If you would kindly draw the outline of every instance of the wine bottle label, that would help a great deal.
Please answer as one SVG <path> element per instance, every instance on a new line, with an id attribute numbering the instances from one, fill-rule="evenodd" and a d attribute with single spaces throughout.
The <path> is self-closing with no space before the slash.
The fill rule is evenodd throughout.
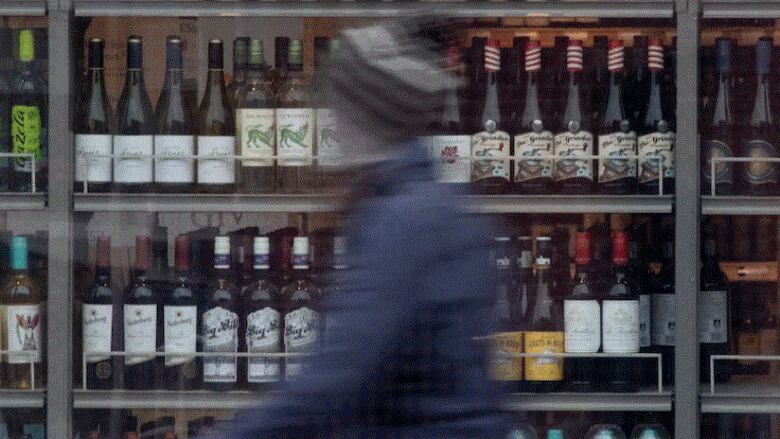
<path id="1" fill-rule="evenodd" d="M 40 162 L 43 158 L 43 154 L 41 143 L 45 136 L 42 129 L 40 110 L 37 106 L 15 105 L 11 109 L 11 121 L 12 153 L 19 153 L 34 154 L 36 161 L 36 168 L 40 168 Z M 18 172 L 32 172 L 32 162 L 30 158 L 14 157 L 14 169 Z"/>
<path id="2" fill-rule="evenodd" d="M 42 343 L 41 332 L 42 321 L 40 305 L 6 305 L 7 338 L 8 363 L 13 364 L 21 364 L 33 362 L 37 363 L 41 362 Z"/>
<path id="3" fill-rule="evenodd" d="M 778 182 L 778 174 L 777 163 L 755 161 L 746 163 L 742 168 L 742 173 L 745 180 L 751 184 L 757 185 L 770 183 L 775 184 Z M 752 158 L 778 158 L 778 150 L 771 144 L 762 140 L 754 140 L 743 143 L 742 147 L 742 156 Z"/>
<path id="4" fill-rule="evenodd" d="M 651 302 L 650 295 L 646 294 L 639 295 L 639 309 L 640 313 L 639 318 L 639 340 L 640 348 L 650 347 L 652 344 L 652 333 L 651 328 L 652 324 L 651 315 Z"/>
<path id="5" fill-rule="evenodd" d="M 325 166 L 344 166 L 343 147 L 339 139 L 336 122 L 335 111 L 331 109 L 324 108 L 316 109 L 317 145 L 318 164 Z"/>
<path id="6" fill-rule="evenodd" d="M 603 352 L 608 353 L 639 353 L 639 300 L 605 300 L 602 302 L 603 312 L 602 326 L 603 330 Z"/>
<path id="7" fill-rule="evenodd" d="M 248 353 L 257 352 L 277 353 L 281 351 L 281 313 L 269 306 L 251 313 L 247 317 L 247 327 L 246 340 Z M 279 380 L 280 364 L 279 358 L 250 357 L 248 361 L 248 382 L 272 382 Z"/>
<path id="8" fill-rule="evenodd" d="M 427 147 L 431 157 L 436 162 L 438 177 L 439 183 L 468 183 L 470 180 L 470 173 L 471 163 L 468 159 L 471 155 L 471 137 L 467 135 L 443 135 L 426 137 L 423 141 Z"/>
<path id="9" fill-rule="evenodd" d="M 653 294 L 652 298 L 653 320 L 652 337 L 654 345 L 675 346 L 676 306 L 676 302 L 675 295 L 671 294 Z"/>
<path id="10" fill-rule="evenodd" d="M 217 306 L 203 313 L 202 319 L 204 336 L 203 352 L 218 352 L 235 353 L 238 349 L 238 315 L 230 310 Z M 237 378 L 237 358 L 233 355 L 223 357 L 203 357 L 204 382 L 235 382 Z"/>
<path id="11" fill-rule="evenodd" d="M 556 135 L 554 141 L 555 155 L 559 156 L 572 157 L 572 159 L 559 159 L 556 163 L 554 177 L 556 181 L 561 181 L 576 178 L 583 178 L 592 179 L 592 164 L 590 159 L 586 159 L 585 157 L 593 154 L 593 137 L 591 133 L 584 131 L 579 131 L 574 133 L 568 132 L 561 133 Z M 578 157 L 584 157 L 580 159 L 575 159 Z"/>
<path id="12" fill-rule="evenodd" d="M 309 352 L 313 351 L 318 337 L 320 326 L 320 317 L 319 313 L 307 307 L 301 307 L 286 314 L 284 318 L 284 343 L 286 352 L 291 353 Z M 286 366 L 286 374 L 288 377 L 300 374 L 304 361 L 302 358 L 288 358 Z"/>
<path id="13" fill-rule="evenodd" d="M 636 155 L 637 149 L 637 138 L 636 133 L 632 131 L 626 132 L 622 131 L 599 136 L 599 156 L 603 158 L 598 159 L 599 167 L 599 182 L 608 182 L 626 178 L 637 178 L 637 163 L 636 159 L 626 157 Z"/>
<path id="14" fill-rule="evenodd" d="M 153 178 L 152 168 L 153 166 L 153 161 L 151 157 L 140 157 L 143 156 L 151 156 L 153 152 L 153 145 L 154 143 L 152 135 L 115 135 L 113 143 L 114 153 L 114 181 L 117 183 L 151 183 Z"/>
<path id="15" fill-rule="evenodd" d="M 76 181 L 83 182 L 107 183 L 112 181 L 112 165 L 110 157 L 93 157 L 96 155 L 110 155 L 112 152 L 112 136 L 109 134 L 76 134 L 75 139 L 76 161 Z"/>
<path id="16" fill-rule="evenodd" d="M 564 340 L 565 352 L 578 353 L 593 353 L 598 352 L 601 344 L 601 311 L 598 301 L 594 300 L 564 300 L 564 311 L 565 329 Z"/>
<path id="17" fill-rule="evenodd" d="M 111 352 L 113 313 L 113 305 L 102 305 L 84 304 L 82 309 L 83 319 L 82 329 L 83 333 L 83 348 L 85 353 L 94 352 Z M 98 357 L 89 357 L 85 360 L 89 363 L 95 363 L 108 360 L 110 356 L 100 356 Z"/>
<path id="18" fill-rule="evenodd" d="M 493 380 L 500 381 L 521 381 L 523 378 L 523 359 L 516 355 L 522 353 L 523 343 L 523 332 L 502 332 L 494 334 L 490 337 L 492 342 L 492 347 L 490 359 L 490 375 Z"/>
<path id="19" fill-rule="evenodd" d="M 194 183 L 194 160 L 190 158 L 159 158 L 155 160 L 154 177 L 154 182 L 165 183 Z M 154 147 L 155 155 L 174 156 L 192 156 L 194 153 L 194 137 L 190 135 L 156 135 L 154 138 Z"/>
<path id="20" fill-rule="evenodd" d="M 274 165 L 274 155 L 276 114 L 274 109 L 266 109 L 242 108 L 237 110 L 236 115 L 236 131 L 239 138 L 240 152 L 242 156 L 256 157 L 259 160 L 241 160 L 241 166 L 250 167 L 270 167 Z"/>
<path id="21" fill-rule="evenodd" d="M 561 381 L 563 378 L 563 358 L 545 357 L 530 357 L 525 359 L 525 379 L 528 381 Z M 564 333 L 561 331 L 550 331 L 546 332 L 538 331 L 530 331 L 524 333 L 524 342 L 525 352 L 531 354 L 564 353 Z"/>
<path id="22" fill-rule="evenodd" d="M 471 142 L 473 147 L 471 149 L 473 157 L 471 172 L 471 180 L 475 181 L 488 178 L 501 178 L 509 181 L 510 171 L 510 161 L 508 160 L 510 152 L 510 137 L 508 133 L 501 131 L 483 131 L 472 136 Z"/>
<path id="23" fill-rule="evenodd" d="M 142 352 L 147 353 L 156 351 L 157 305 L 124 305 L 124 341 L 125 351 L 130 352 Z M 133 365 L 152 360 L 156 357 L 152 356 L 131 356 L 129 355 L 125 357 L 125 365 Z"/>
<path id="24" fill-rule="evenodd" d="M 197 141 L 198 153 L 197 182 L 205 184 L 235 184 L 235 159 L 228 157 L 234 155 L 235 147 L 235 138 L 232 136 L 198 136 Z M 200 156 L 209 157 L 227 157 L 223 159 L 217 158 L 200 158 Z"/>
<path id="25" fill-rule="evenodd" d="M 552 154 L 553 150 L 554 138 L 551 132 L 547 131 L 533 132 L 517 135 L 514 137 L 515 155 L 524 159 L 516 159 L 515 172 L 515 181 L 520 182 L 540 178 L 552 178 L 552 160 L 527 159 L 530 158 L 543 158 Z"/>
<path id="26" fill-rule="evenodd" d="M 726 343 L 728 340 L 728 299 L 727 292 L 722 290 L 716 290 L 714 291 L 701 291 L 699 295 L 699 301 L 698 330 L 700 343 Z"/>
<path id="27" fill-rule="evenodd" d="M 276 112 L 276 142 L 280 159 L 279 166 L 308 166 L 312 165 L 314 122 L 314 110 L 310 108 L 278 108 Z"/>
<path id="28" fill-rule="evenodd" d="M 164 306 L 164 348 L 166 353 L 196 353 L 197 317 L 197 306 Z M 176 366 L 189 362 L 195 358 L 192 356 L 165 356 L 165 366 Z"/>
<path id="29" fill-rule="evenodd" d="M 728 158 L 732 157 L 732 152 L 728 145 L 718 140 L 706 140 L 703 145 L 702 162 L 703 182 L 704 187 L 711 184 L 712 158 Z M 733 184 L 733 163 L 720 161 L 715 164 L 715 184 Z"/>
<path id="30" fill-rule="evenodd" d="M 638 140 L 639 156 L 639 183 L 646 183 L 659 180 L 659 164 L 663 164 L 663 174 L 665 178 L 674 178 L 674 153 L 675 133 L 670 131 L 664 132 L 657 132 L 640 136 Z"/>

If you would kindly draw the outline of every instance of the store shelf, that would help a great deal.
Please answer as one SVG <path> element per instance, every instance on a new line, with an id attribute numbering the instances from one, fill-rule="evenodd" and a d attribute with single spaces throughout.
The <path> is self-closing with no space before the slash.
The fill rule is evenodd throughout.
<path id="1" fill-rule="evenodd" d="M 730 0 L 709 0 L 702 3 L 702 12 L 704 18 L 780 18 L 780 2 L 776 0 L 772 1 L 731 0 Z"/>
<path id="2" fill-rule="evenodd" d="M 194 409 L 217 410 L 236 410 L 259 405 L 273 396 L 274 392 L 256 393 L 244 391 L 225 392 L 197 391 L 178 392 L 170 391 L 124 391 L 74 390 L 74 397 L 73 406 L 77 409 L 128 409 L 133 408 L 156 409 Z"/>
<path id="3" fill-rule="evenodd" d="M 643 391 L 639 393 L 552 393 L 546 394 L 524 393 L 511 394 L 501 406 L 505 411 L 652 411 L 657 412 L 672 411 L 672 394 L 669 390 L 662 393 L 656 391 Z"/>
<path id="4" fill-rule="evenodd" d="M 498 195 L 494 196 L 464 196 L 464 206 L 470 211 L 477 213 L 672 213 L 672 196 L 605 196 L 591 195 L 569 196 L 558 195 L 542 196 Z"/>
<path id="5" fill-rule="evenodd" d="M 306 2 L 286 1 L 245 2 L 239 1 L 151 1 L 147 0 L 101 1 L 76 0 L 73 5 L 76 16 L 168 16 L 217 17 L 226 16 L 289 17 L 395 17 L 419 11 L 429 10 L 441 14 L 458 17 L 475 17 L 488 16 L 492 17 L 555 16 L 582 17 L 666 18 L 673 17 L 673 1 L 550 1 L 466 2 L 461 0 L 441 1 L 310 1 Z"/>
<path id="6" fill-rule="evenodd" d="M 7 16 L 41 16 L 46 14 L 46 1 L 26 1 L 2 0 L 0 3 L 0 15 Z"/>
<path id="7" fill-rule="evenodd" d="M 738 196 L 720 196 L 716 197 L 708 196 L 704 196 L 701 203 L 702 207 L 702 213 L 705 215 L 780 215 L 780 197 L 760 197 Z"/>
<path id="8" fill-rule="evenodd" d="M 252 195 L 232 194 L 218 195 L 196 194 L 74 194 L 74 210 L 84 212 L 91 212 L 112 211 L 116 212 L 131 211 L 154 212 L 325 212 L 337 210 L 339 206 L 338 196 L 317 194 L 311 195 L 292 195 L 286 194 Z"/>
<path id="9" fill-rule="evenodd" d="M 40 408 L 44 407 L 45 394 L 45 390 L 0 390 L 0 408 Z"/>
<path id="10" fill-rule="evenodd" d="M 0 211 L 23 210 L 43 210 L 46 206 L 46 194 L 42 193 L 33 194 L 29 193 L 0 193 Z"/>
<path id="11" fill-rule="evenodd" d="M 710 393 L 708 386 L 702 384 L 701 407 L 702 413 L 780 413 L 780 388 L 777 383 L 725 383 L 716 385 L 714 393 Z"/>

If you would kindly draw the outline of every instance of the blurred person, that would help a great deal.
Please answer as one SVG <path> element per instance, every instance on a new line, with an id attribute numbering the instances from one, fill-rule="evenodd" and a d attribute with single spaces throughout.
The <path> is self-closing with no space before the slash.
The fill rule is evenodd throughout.
<path id="1" fill-rule="evenodd" d="M 338 51 L 332 55 L 324 74 L 329 102 L 336 102 L 337 122 L 352 167 L 360 165 L 351 206 L 346 215 L 345 230 L 349 247 L 346 270 L 339 271 L 342 293 L 326 299 L 323 307 L 329 323 L 318 351 L 303 374 L 288 382 L 272 400 L 237 416 L 225 437 L 229 439 L 291 438 L 496 439 L 505 437 L 509 427 L 497 409 L 500 395 L 488 379 L 486 364 L 487 344 L 478 338 L 493 332 L 494 276 L 488 253 L 489 234 L 493 230 L 483 217 L 467 216 L 456 207 L 456 198 L 436 181 L 436 169 L 423 146 L 415 138 L 440 116 L 447 81 L 455 80 L 440 68 L 429 23 L 419 19 L 344 31 Z"/>

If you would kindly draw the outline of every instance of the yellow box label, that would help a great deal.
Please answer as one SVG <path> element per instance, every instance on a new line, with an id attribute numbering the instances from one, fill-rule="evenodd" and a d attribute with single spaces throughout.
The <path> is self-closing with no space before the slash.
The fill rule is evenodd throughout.
<path id="1" fill-rule="evenodd" d="M 529 381 L 559 381 L 563 379 L 563 358 L 538 357 L 525 359 L 525 378 Z M 564 332 L 525 332 L 525 352 L 534 354 L 549 353 L 564 353 Z"/>
<path id="2" fill-rule="evenodd" d="M 491 342 L 490 375 L 493 380 L 500 381 L 521 381 L 523 378 L 523 358 L 512 355 L 522 353 L 523 343 L 523 332 L 503 332 L 491 335 Z"/>

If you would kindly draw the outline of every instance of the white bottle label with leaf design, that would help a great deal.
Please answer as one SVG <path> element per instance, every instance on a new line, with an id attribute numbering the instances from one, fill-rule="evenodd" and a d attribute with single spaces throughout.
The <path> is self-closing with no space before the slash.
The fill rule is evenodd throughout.
<path id="1" fill-rule="evenodd" d="M 277 108 L 276 113 L 276 140 L 279 159 L 279 166 L 308 166 L 312 164 L 314 123 L 314 110 L 310 108 Z"/>
<path id="2" fill-rule="evenodd" d="M 335 114 L 335 110 L 324 108 L 316 109 L 317 141 L 317 147 L 318 165 L 329 166 L 344 166 L 343 146 L 341 144 L 337 129 Z"/>
<path id="3" fill-rule="evenodd" d="M 242 108 L 237 110 L 236 119 L 236 131 L 239 138 L 240 152 L 242 156 L 256 157 L 259 160 L 242 160 L 241 165 L 247 167 L 271 167 L 274 163 L 273 155 L 274 155 L 276 113 L 274 109 L 263 108 L 259 109 L 251 108 Z"/>

